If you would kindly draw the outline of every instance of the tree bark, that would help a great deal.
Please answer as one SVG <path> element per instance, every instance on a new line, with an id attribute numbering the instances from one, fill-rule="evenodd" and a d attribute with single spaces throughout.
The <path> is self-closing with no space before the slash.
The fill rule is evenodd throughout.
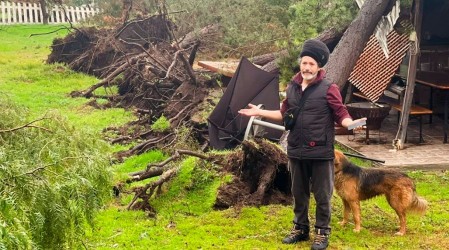
<path id="1" fill-rule="evenodd" d="M 262 55 L 254 57 L 250 59 L 254 64 L 262 66 L 261 68 L 266 71 L 271 73 L 278 74 L 279 72 L 279 68 L 277 64 L 277 61 L 285 57 L 289 56 L 289 53 L 287 49 L 276 52 Z M 342 32 L 338 32 L 337 30 L 332 28 L 324 31 L 315 39 L 317 39 L 325 43 L 329 48 L 332 51 L 341 38 L 343 34 Z"/>
<path id="2" fill-rule="evenodd" d="M 208 25 L 200 30 L 196 30 L 189 33 L 185 35 L 185 36 L 182 40 L 178 42 L 178 46 L 182 49 L 185 49 L 196 44 L 201 44 L 201 42 L 207 41 L 211 37 L 217 36 L 219 34 L 219 30 L 221 29 L 220 25 L 216 24 L 210 24 L 212 25 Z"/>
<path id="3" fill-rule="evenodd" d="M 349 27 L 347 27 L 342 30 L 344 31 L 338 31 L 338 30 L 334 28 L 328 29 L 319 34 L 316 38 L 317 39 L 321 41 L 327 45 L 330 51 L 333 51 L 338 43 L 341 39 L 343 35 L 343 32 Z"/>
<path id="4" fill-rule="evenodd" d="M 132 0 L 123 0 L 122 3 L 121 23 L 124 24 L 128 21 L 130 12 L 131 12 L 132 6 Z"/>
<path id="5" fill-rule="evenodd" d="M 258 65 L 263 66 L 278 58 L 283 57 L 288 55 L 288 51 L 286 50 L 282 50 L 280 51 L 274 52 L 257 56 L 250 58 L 250 61 L 254 64 Z"/>
<path id="6" fill-rule="evenodd" d="M 39 0 L 40 5 L 42 13 L 43 21 L 42 19 L 43 24 L 48 24 L 49 20 L 49 16 L 48 14 L 46 0 Z"/>
<path id="7" fill-rule="evenodd" d="M 327 78 L 338 85 L 342 89 L 345 85 L 347 80 L 366 44 L 373 33 L 376 26 L 384 14 L 389 12 L 388 7 L 391 9 L 391 0 L 371 0 L 365 2 L 361 8 L 357 16 L 348 27 L 343 36 L 330 56 L 329 61 L 325 67 L 327 72 Z"/>
<path id="8" fill-rule="evenodd" d="M 279 67 L 277 63 L 277 59 L 275 59 L 266 64 L 262 67 L 260 68 L 268 72 L 275 74 L 279 74 Z"/>

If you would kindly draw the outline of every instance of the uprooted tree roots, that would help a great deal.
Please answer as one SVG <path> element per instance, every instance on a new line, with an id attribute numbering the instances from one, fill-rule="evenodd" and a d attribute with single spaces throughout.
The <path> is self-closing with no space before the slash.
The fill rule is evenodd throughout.
<path id="1" fill-rule="evenodd" d="M 233 178 L 232 182 L 220 187 L 219 191 L 215 204 L 215 208 L 224 209 L 232 206 L 249 205 L 255 206 L 271 204 L 291 204 L 291 200 L 289 180 L 289 175 L 287 167 L 287 156 L 279 146 L 265 140 L 257 139 L 253 141 L 243 141 L 241 149 L 228 156 L 226 165 L 224 165 L 224 170 L 233 174 Z"/>
<path id="2" fill-rule="evenodd" d="M 72 96 L 90 98 L 89 105 L 100 108 L 111 107 L 132 108 L 138 115 L 139 119 L 119 128 L 107 128 L 111 132 L 115 132 L 118 136 L 109 140 L 113 143 L 132 144 L 133 146 L 116 154 L 118 160 L 154 149 L 164 149 L 173 155 L 162 163 L 149 165 L 145 170 L 132 174 L 128 182 L 140 181 L 149 178 L 159 176 L 158 180 L 134 189 L 134 197 L 127 209 L 140 209 L 151 211 L 150 199 L 161 191 L 161 186 L 175 176 L 179 168 L 172 166 L 185 155 L 195 156 L 222 166 L 223 170 L 233 175 L 232 182 L 220 187 L 215 206 L 218 209 L 242 205 L 260 205 L 272 203 L 290 203 L 286 155 L 276 146 L 264 141 L 245 141 L 240 149 L 225 156 L 185 150 L 176 150 L 177 140 L 185 140 L 176 132 L 188 127 L 190 135 L 196 140 L 197 148 L 206 149 L 208 141 L 206 116 L 219 100 L 218 93 L 222 91 L 218 84 L 216 75 L 193 69 L 192 65 L 198 48 L 204 46 L 202 38 L 210 40 L 219 33 L 219 27 L 215 25 L 208 26 L 199 32 L 185 35 L 183 41 L 177 41 L 174 37 L 174 24 L 164 15 L 158 15 L 145 19 L 132 21 L 110 30 L 89 28 L 76 29 L 64 39 L 55 39 L 52 46 L 52 52 L 48 59 L 48 63 L 63 62 L 74 70 L 94 75 L 100 78 L 99 82 L 86 89 L 72 92 Z M 163 115 L 169 122 L 170 128 L 162 132 L 153 131 L 150 125 Z M 106 105 L 97 103 L 96 99 L 105 99 L 110 102 Z M 116 185 L 115 189 L 118 193 L 124 186 Z M 98 94 L 98 88 L 104 88 L 103 94 Z M 116 87 L 117 91 L 112 91 L 112 86 Z"/>
<path id="3" fill-rule="evenodd" d="M 143 180 L 154 177 L 159 176 L 159 179 L 142 187 L 133 188 L 134 196 L 127 209 L 141 209 L 153 212 L 154 210 L 150 204 L 150 199 L 159 194 L 163 184 L 166 183 L 176 175 L 179 170 L 179 161 L 185 155 L 192 156 L 220 165 L 224 172 L 232 175 L 232 181 L 220 187 L 214 207 L 217 209 L 225 209 L 231 207 L 238 207 L 246 205 L 256 206 L 270 204 L 291 204 L 289 180 L 289 176 L 287 168 L 287 156 L 278 146 L 265 140 L 257 139 L 253 141 L 244 141 L 241 148 L 227 155 L 215 154 L 210 153 L 206 154 L 185 150 L 176 150 L 172 156 L 162 162 L 154 164 L 149 164 L 146 169 L 135 173 L 132 173 L 127 181 L 129 183 Z"/>
<path id="4" fill-rule="evenodd" d="M 109 129 L 119 134 L 119 138 L 112 138 L 111 143 L 128 143 L 134 141 L 139 141 L 136 146 L 116 155 L 119 159 L 135 154 L 139 154 L 162 145 L 171 144 L 176 137 L 171 130 L 164 133 L 153 133 L 149 126 L 162 115 L 169 119 L 172 130 L 182 126 L 187 126 L 195 129 L 194 133 L 201 142 L 205 143 L 204 132 L 207 126 L 205 122 L 191 119 L 193 115 L 201 112 L 211 101 L 208 97 L 211 91 L 218 87 L 216 83 L 216 76 L 194 71 L 192 65 L 197 50 L 200 45 L 200 36 L 188 36 L 183 40 L 179 42 L 173 39 L 173 23 L 167 19 L 167 15 L 157 15 L 145 19 L 132 21 L 110 30 L 103 29 L 99 30 L 93 28 L 77 29 L 63 39 L 55 39 L 52 46 L 52 52 L 48 59 L 48 63 L 60 62 L 66 64 L 72 69 L 94 75 L 100 78 L 99 82 L 84 90 L 75 91 L 70 94 L 74 97 L 84 97 L 93 99 L 89 104 L 96 107 L 102 107 L 95 101 L 99 98 L 109 100 L 108 107 L 120 107 L 131 108 L 139 115 L 139 120 L 129 124 L 127 129 L 113 128 Z M 204 28 L 199 34 L 210 37 L 219 30 L 219 26 L 214 25 Z M 97 94 L 98 88 L 104 88 L 106 94 Z M 111 90 L 114 85 L 118 93 Z"/>

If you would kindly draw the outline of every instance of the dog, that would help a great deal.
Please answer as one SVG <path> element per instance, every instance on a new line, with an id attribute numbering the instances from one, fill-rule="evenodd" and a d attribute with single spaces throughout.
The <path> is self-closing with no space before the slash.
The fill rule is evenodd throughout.
<path id="1" fill-rule="evenodd" d="M 372 169 L 362 168 L 350 162 L 349 160 L 341 151 L 335 150 L 334 168 L 335 176 L 334 186 L 344 205 L 343 212 L 343 219 L 339 224 L 344 226 L 348 221 L 351 212 L 352 210 L 355 227 L 353 232 L 359 232 L 361 228 L 361 214 L 360 201 L 384 194 L 391 207 L 395 210 L 399 218 L 399 231 L 394 235 L 404 235 L 406 232 L 406 212 L 414 212 L 424 214 L 427 209 L 427 201 L 417 195 L 413 180 L 405 174 L 395 170 L 379 169 L 378 168 Z"/>

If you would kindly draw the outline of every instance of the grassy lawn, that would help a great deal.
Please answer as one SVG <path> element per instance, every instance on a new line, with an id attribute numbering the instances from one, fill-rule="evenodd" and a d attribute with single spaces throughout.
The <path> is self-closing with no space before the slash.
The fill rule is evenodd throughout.
<path id="1" fill-rule="evenodd" d="M 67 95 L 73 90 L 82 90 L 97 82 L 96 78 L 71 71 L 62 65 L 52 65 L 44 64 L 50 52 L 50 46 L 53 38 L 67 34 L 66 29 L 47 35 L 38 35 L 30 37 L 31 34 L 41 34 L 54 31 L 62 26 L 52 26 L 34 25 L 32 26 L 2 26 L 0 32 L 0 94 L 6 95 L 15 102 L 28 108 L 35 118 L 43 116 L 48 112 L 59 112 L 66 115 L 74 124 L 85 129 L 100 131 L 108 124 L 112 126 L 122 124 L 132 118 L 131 114 L 120 109 L 96 110 L 85 104 L 89 101 L 84 98 L 71 98 Z"/>
<path id="2" fill-rule="evenodd" d="M 291 227 L 292 211 L 290 206 L 272 205 L 268 206 L 235 208 L 216 212 L 212 208 L 217 189 L 221 183 L 227 181 L 230 177 L 216 172 L 216 167 L 189 158 L 180 165 L 180 173 L 164 190 L 158 199 L 151 202 L 156 212 L 156 217 L 140 211 L 127 211 L 126 207 L 132 197 L 130 194 L 111 200 L 97 216 L 95 227 L 87 232 L 83 245 L 86 249 L 305 249 L 310 247 L 311 241 L 290 246 L 281 244 L 281 240 Z M 46 65 L 45 61 L 50 51 L 49 46 L 54 37 L 66 35 L 67 31 L 62 30 L 56 33 L 29 37 L 30 34 L 50 32 L 60 27 L 35 25 L 31 26 L 0 26 L 0 94 L 7 96 L 19 105 L 28 108 L 32 115 L 26 120 L 32 120 L 42 116 L 49 112 L 57 112 L 63 115 L 81 130 L 97 131 L 100 139 L 101 131 L 105 127 L 123 124 L 133 118 L 130 112 L 120 109 L 96 110 L 87 105 L 88 100 L 81 98 L 72 98 L 67 95 L 72 91 L 85 89 L 99 80 L 92 77 L 73 72 L 62 65 Z M 382 196 L 362 203 L 362 230 L 359 234 L 352 231 L 353 224 L 342 227 L 337 224 L 342 217 L 342 203 L 335 194 L 332 203 L 333 208 L 332 231 L 329 249 L 446 249 L 449 244 L 449 175 L 446 171 L 436 172 L 407 172 L 415 180 L 418 194 L 429 202 L 429 210 L 425 216 L 408 215 L 408 234 L 401 237 L 393 236 L 398 226 L 397 216 Z M 114 167 L 117 182 L 126 178 L 127 173 L 143 169 L 150 162 L 159 162 L 165 158 L 161 152 L 149 152 L 132 158 Z M 314 222 L 314 204 L 312 198 L 311 211 L 311 222 Z"/>

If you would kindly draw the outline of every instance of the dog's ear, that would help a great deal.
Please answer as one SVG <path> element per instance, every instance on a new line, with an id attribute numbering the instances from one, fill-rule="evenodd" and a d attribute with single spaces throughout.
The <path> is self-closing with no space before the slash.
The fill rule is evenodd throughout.
<path id="1" fill-rule="evenodd" d="M 344 154 L 340 151 L 338 150 L 334 150 L 334 154 L 335 156 L 334 161 L 334 165 L 335 169 L 342 169 L 343 166 L 346 158 Z"/>

